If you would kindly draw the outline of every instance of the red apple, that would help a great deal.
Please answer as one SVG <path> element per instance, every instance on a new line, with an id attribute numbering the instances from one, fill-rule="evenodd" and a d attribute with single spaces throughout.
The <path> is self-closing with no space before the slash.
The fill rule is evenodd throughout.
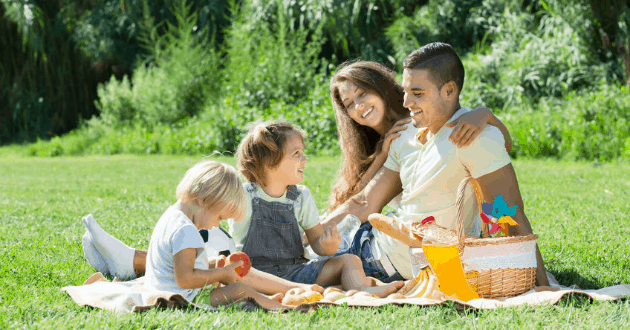
<path id="1" fill-rule="evenodd" d="M 228 256 L 227 259 L 226 265 L 229 265 L 237 261 L 243 261 L 243 265 L 239 267 L 235 268 L 235 270 L 239 276 L 244 277 L 248 273 L 251 268 L 251 262 L 249 258 L 244 252 L 238 251 Z"/>
<path id="2" fill-rule="evenodd" d="M 219 259 L 216 260 L 216 268 L 221 268 L 225 266 L 226 264 L 226 260 L 227 260 L 225 256 L 223 255 L 219 256 Z"/>

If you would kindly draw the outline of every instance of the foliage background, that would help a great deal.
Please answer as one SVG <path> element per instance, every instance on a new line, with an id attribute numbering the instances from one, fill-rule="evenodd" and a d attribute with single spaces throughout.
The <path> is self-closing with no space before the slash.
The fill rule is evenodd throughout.
<path id="1" fill-rule="evenodd" d="M 515 141 L 512 157 L 546 157 L 595 160 L 612 160 L 630 157 L 630 134 L 626 126 L 630 118 L 630 100 L 626 86 L 630 64 L 629 12 L 625 1 L 565 0 L 338 0 L 254 0 L 250 1 L 190 0 L 51 0 L 2 0 L 0 7 L 1 56 L 0 69 L 0 144 L 27 143 L 26 153 L 41 156 L 132 153 L 193 154 L 232 153 L 251 121 L 271 119 L 292 121 L 309 133 L 308 153 L 339 154 L 336 128 L 327 88 L 331 74 L 343 61 L 359 59 L 377 61 L 399 72 L 406 55 L 427 42 L 442 41 L 453 45 L 463 59 L 468 73 L 461 101 L 468 106 L 487 105 L 505 121 Z"/>

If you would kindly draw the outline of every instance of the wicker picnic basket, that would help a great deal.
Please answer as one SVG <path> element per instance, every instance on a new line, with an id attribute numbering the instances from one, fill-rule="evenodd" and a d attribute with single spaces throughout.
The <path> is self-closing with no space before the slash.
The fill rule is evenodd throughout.
<path id="1" fill-rule="evenodd" d="M 411 223 L 410 233 L 418 239 L 422 239 L 430 227 L 438 226 L 438 239 L 457 243 L 466 277 L 471 289 L 478 293 L 481 298 L 513 297 L 530 290 L 534 288 L 536 273 L 536 256 L 535 252 L 537 235 L 531 234 L 526 236 L 489 238 L 489 233 L 487 225 L 483 225 L 482 236 L 485 238 L 476 238 L 464 233 L 463 215 L 464 193 L 468 183 L 472 184 L 477 200 L 478 206 L 480 211 L 483 198 L 478 183 L 470 177 L 466 177 L 461 183 L 458 189 L 457 202 L 457 214 L 456 231 L 433 224 Z M 432 230 L 435 236 L 436 231 Z"/>

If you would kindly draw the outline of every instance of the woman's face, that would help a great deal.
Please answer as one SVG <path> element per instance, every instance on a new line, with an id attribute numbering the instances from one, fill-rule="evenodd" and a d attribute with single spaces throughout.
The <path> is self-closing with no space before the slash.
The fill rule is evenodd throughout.
<path id="1" fill-rule="evenodd" d="M 364 90 L 351 81 L 345 80 L 339 84 L 338 90 L 340 99 L 348 115 L 356 122 L 361 125 L 370 127 L 380 132 L 380 129 L 384 121 L 385 115 L 385 102 L 381 97 L 374 93 Z"/>

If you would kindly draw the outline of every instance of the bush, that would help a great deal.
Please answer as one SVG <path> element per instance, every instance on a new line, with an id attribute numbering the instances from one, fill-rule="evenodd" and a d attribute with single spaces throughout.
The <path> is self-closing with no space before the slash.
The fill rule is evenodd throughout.
<path id="1" fill-rule="evenodd" d="M 386 34 L 393 47 L 393 55 L 400 70 L 402 70 L 402 64 L 407 56 L 414 50 L 425 44 L 438 41 L 451 44 L 457 50 L 460 55 L 464 55 L 485 38 L 485 42 L 490 42 L 487 34 L 500 26 L 500 19 L 504 10 L 509 7 L 516 7 L 518 2 L 509 0 L 449 0 L 441 1 L 431 0 L 426 6 L 418 7 L 412 16 L 399 16 L 386 30 Z"/>
<path id="2" fill-rule="evenodd" d="M 511 108 L 503 118 L 514 139 L 513 156 L 518 157 L 522 156 L 530 158 L 549 157 L 562 158 L 574 160 L 598 160 L 605 161 L 628 157 L 630 133 L 627 128 L 630 121 L 630 94 L 627 89 L 602 85 L 599 90 L 586 93 L 571 92 L 564 100 L 545 98 L 534 108 L 524 107 Z"/>
<path id="3" fill-rule="evenodd" d="M 207 107 L 202 113 L 172 125 L 158 124 L 149 129 L 139 124 L 132 124 L 121 127 L 108 126 L 95 119 L 96 123 L 89 123 L 82 128 L 71 132 L 63 137 L 56 137 L 49 141 L 39 141 L 28 146 L 29 155 L 50 157 L 67 155 L 112 154 L 128 153 L 135 154 L 171 154 L 206 155 L 210 154 L 233 155 L 236 148 L 253 122 L 267 120 L 288 121 L 304 129 L 307 133 L 306 153 L 318 155 L 336 155 L 340 153 L 337 139 L 335 119 L 326 86 L 313 90 L 306 101 L 296 105 L 275 103 L 266 111 L 251 108 L 246 112 L 236 110 L 233 104 L 224 103 Z"/>
<path id="4" fill-rule="evenodd" d="M 176 24 L 166 23 L 166 32 L 162 35 L 158 35 L 157 28 L 147 21 L 148 27 L 144 32 L 143 40 L 151 55 L 151 64 L 138 66 L 130 83 L 126 77 L 120 83 L 113 78 L 104 86 L 99 86 L 98 92 L 99 98 L 97 105 L 104 123 L 120 127 L 126 126 L 132 123 L 139 123 L 148 128 L 161 124 L 172 124 L 200 112 L 209 101 L 217 97 L 220 86 L 219 54 L 215 49 L 207 30 L 194 33 L 198 18 L 197 14 L 191 11 L 191 5 L 186 5 L 186 0 L 181 0 L 172 10 L 176 20 Z"/>
<path id="5" fill-rule="evenodd" d="M 234 23 L 226 33 L 228 36 L 226 46 L 227 63 L 225 67 L 226 83 L 225 87 L 228 104 L 234 104 L 236 110 L 254 107 L 263 110 L 269 108 L 272 101 L 291 104 L 302 101 L 318 83 L 316 75 L 326 64 L 317 59 L 322 46 L 321 28 L 312 33 L 303 25 L 294 28 L 280 3 L 273 19 L 269 22 L 262 20 L 251 20 L 250 17 L 256 16 L 257 7 L 251 4 L 244 4 L 242 8 L 233 5 Z"/>
<path id="6" fill-rule="evenodd" d="M 89 61 L 79 51 L 63 21 L 59 18 L 62 10 L 56 2 L 16 0 L 17 1 L 1 1 L 0 6 L 0 66 L 0 144 L 11 142 L 31 141 L 37 138 L 48 138 L 68 131 L 77 126 L 81 118 L 87 118 L 96 112 L 94 105 L 97 83 Z"/>
<path id="7" fill-rule="evenodd" d="M 587 18 L 588 6 L 578 3 L 573 6 L 563 9 L 561 14 L 550 7 L 536 15 L 523 11 L 519 12 L 507 10 L 502 14 L 500 28 L 493 33 L 492 44 L 479 46 L 479 51 L 466 57 L 463 61 L 467 71 L 465 87 L 462 96 L 467 105 L 485 105 L 494 109 L 506 109 L 510 107 L 526 105 L 534 106 L 542 98 L 554 97 L 563 98 L 573 91 L 583 91 L 596 90 L 602 82 L 614 85 L 622 84 L 624 73 L 618 61 L 601 62 L 598 55 L 590 51 L 588 37 L 590 22 Z"/>

